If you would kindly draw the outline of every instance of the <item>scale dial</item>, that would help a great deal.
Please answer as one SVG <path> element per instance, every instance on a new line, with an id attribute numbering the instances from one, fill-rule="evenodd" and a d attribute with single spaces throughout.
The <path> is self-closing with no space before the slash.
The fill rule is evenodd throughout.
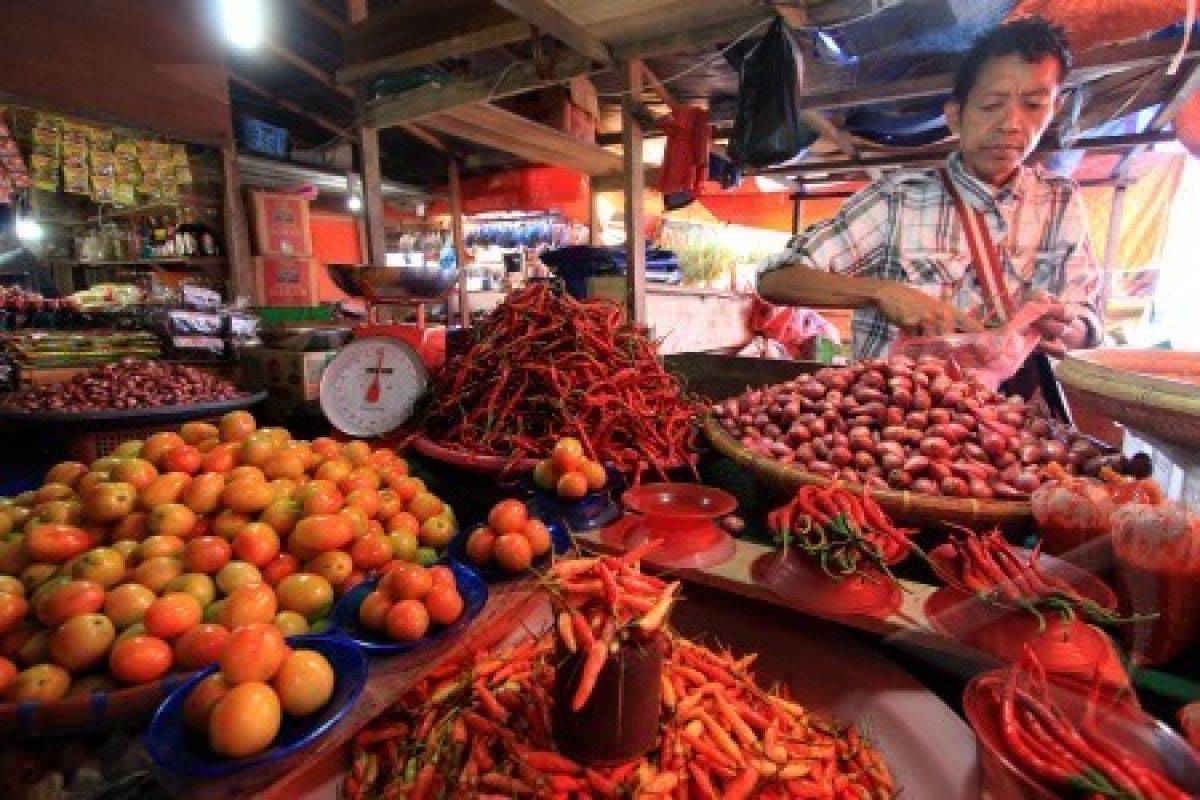
<path id="1" fill-rule="evenodd" d="M 365 438 L 382 436 L 397 430 L 410 418 L 417 402 L 427 389 L 428 373 L 418 353 L 404 341 L 389 337 L 368 337 L 354 340 L 338 353 L 323 372 L 320 385 L 320 405 L 326 417 L 335 428 L 349 436 Z"/>

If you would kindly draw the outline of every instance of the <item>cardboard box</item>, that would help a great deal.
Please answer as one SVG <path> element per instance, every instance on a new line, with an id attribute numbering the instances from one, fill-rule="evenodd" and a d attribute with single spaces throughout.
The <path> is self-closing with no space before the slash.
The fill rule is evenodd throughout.
<path id="1" fill-rule="evenodd" d="M 318 260 L 311 258 L 274 255 L 270 256 L 257 256 L 252 259 L 255 273 L 257 304 L 263 306 L 314 306 L 319 305 Z"/>
<path id="2" fill-rule="evenodd" d="M 241 351 L 241 362 L 242 382 L 249 388 L 267 390 L 273 402 L 287 408 L 316 403 L 319 399 L 320 380 L 325 368 L 337 354 L 337 350 L 306 352 L 267 348 L 251 348 Z"/>
<path id="3" fill-rule="evenodd" d="M 308 199 L 298 195 L 255 191 L 250 193 L 256 252 L 261 256 L 278 255 L 302 257 L 311 256 L 313 251 Z"/>

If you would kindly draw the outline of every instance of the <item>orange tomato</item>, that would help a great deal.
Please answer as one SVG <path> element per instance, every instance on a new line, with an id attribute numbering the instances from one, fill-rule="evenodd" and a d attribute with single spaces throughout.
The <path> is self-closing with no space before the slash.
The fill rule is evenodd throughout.
<path id="1" fill-rule="evenodd" d="M 579 440 L 571 437 L 565 437 L 558 440 L 553 447 L 550 459 L 557 470 L 561 473 L 576 470 L 585 458 L 583 447 Z"/>
<path id="2" fill-rule="evenodd" d="M 179 433 L 182 439 L 187 445 L 195 445 L 203 441 L 214 438 L 219 437 L 219 429 L 211 423 L 199 421 L 185 422 L 180 428 Z"/>
<path id="3" fill-rule="evenodd" d="M 417 561 L 420 545 L 417 535 L 409 531 L 397 530 L 386 534 L 392 547 L 394 558 L 404 561 L 413 562 Z"/>
<path id="4" fill-rule="evenodd" d="M 262 480 L 250 479 L 243 478 L 230 482 L 221 493 L 221 503 L 227 508 L 236 512 L 247 514 L 256 514 L 262 511 L 275 500 L 275 493 L 271 486 Z"/>
<path id="5" fill-rule="evenodd" d="M 356 539 L 367 534 L 370 529 L 370 520 L 364 512 L 359 508 L 351 506 L 345 506 L 337 515 L 347 521 L 351 528 L 352 534 L 352 538 Z"/>
<path id="6" fill-rule="evenodd" d="M 145 560 L 134 568 L 132 580 L 145 586 L 156 593 L 160 592 L 173 580 L 183 574 L 182 560 L 178 557 L 172 556 L 156 556 Z"/>
<path id="7" fill-rule="evenodd" d="M 170 556 L 175 557 L 184 555 L 186 543 L 179 535 L 159 534 L 148 537 L 139 546 L 139 555 L 143 560 L 161 556 Z"/>
<path id="8" fill-rule="evenodd" d="M 88 468 L 85 464 L 75 461 L 65 461 L 54 465 L 46 474 L 43 480 L 44 483 L 59 483 L 74 488 L 82 477 L 88 472 Z"/>
<path id="9" fill-rule="evenodd" d="M 310 573 L 295 573 L 282 579 L 276 586 L 279 608 L 285 611 L 291 611 L 300 614 L 311 622 L 326 617 L 334 601 L 334 591 L 332 583 L 324 576 Z"/>
<path id="10" fill-rule="evenodd" d="M 146 610 L 142 620 L 148 634 L 166 640 L 170 640 L 186 632 L 200 623 L 203 613 L 201 605 L 193 595 L 182 592 L 166 593 L 154 601 Z"/>
<path id="11" fill-rule="evenodd" d="M 231 541 L 241 529 L 253 520 L 249 515 L 226 509 L 220 512 L 212 521 L 211 532 L 216 535 Z"/>
<path id="12" fill-rule="evenodd" d="M 529 540 L 523 535 L 519 533 L 501 535 L 497 537 L 494 548 L 494 555 L 496 563 L 503 569 L 512 572 L 516 572 L 528 570 L 532 563 L 532 550 Z"/>
<path id="13" fill-rule="evenodd" d="M 195 670 L 218 662 L 231 634 L 228 629 L 219 624 L 203 623 L 195 626 L 183 633 L 174 643 L 174 658 L 181 668 L 188 670 Z"/>
<path id="14" fill-rule="evenodd" d="M 52 634 L 52 631 L 43 629 L 35 632 L 24 641 L 17 654 L 19 661 L 26 666 L 32 666 L 40 664 L 49 663 L 50 659 L 49 647 Z"/>
<path id="15" fill-rule="evenodd" d="M 140 458 L 130 458 L 122 461 L 113 469 L 111 475 L 113 480 L 128 483 L 139 491 L 146 489 L 159 475 L 159 470 L 147 460 Z"/>
<path id="16" fill-rule="evenodd" d="M 182 539 L 192 533 L 197 521 L 197 514 L 187 506 L 180 503 L 164 503 L 153 508 L 149 513 L 147 524 L 152 535 L 174 536 Z"/>
<path id="17" fill-rule="evenodd" d="M 455 586 L 438 585 L 433 587 L 425 597 L 424 601 L 431 623 L 445 625 L 453 624 L 461 617 L 464 606 L 464 601 Z"/>
<path id="18" fill-rule="evenodd" d="M 404 503 L 395 491 L 389 488 L 385 488 L 378 491 L 379 506 L 376 518 L 390 522 L 397 514 L 404 513 Z"/>
<path id="19" fill-rule="evenodd" d="M 265 435 L 261 432 L 256 432 L 242 441 L 239 453 L 239 459 L 242 464 L 261 468 L 273 458 L 277 451 L 276 444 L 269 434 Z"/>
<path id="20" fill-rule="evenodd" d="M 421 545 L 436 549 L 440 549 L 448 545 L 455 533 L 455 525 L 451 518 L 443 513 L 425 520 L 421 526 L 418 536 Z"/>
<path id="21" fill-rule="evenodd" d="M 152 434 L 145 441 L 141 449 L 141 457 L 157 467 L 164 467 L 166 455 L 173 449 L 186 444 L 179 434 L 170 431 Z"/>
<path id="22" fill-rule="evenodd" d="M 144 441 L 135 439 L 122 442 L 108 455 L 110 456 L 119 459 L 140 457 L 144 446 Z"/>
<path id="23" fill-rule="evenodd" d="M 48 583 L 59 574 L 59 566 L 51 564 L 30 564 L 21 570 L 19 577 L 26 588 L 26 591 L 34 600 L 37 596 L 37 590 Z M 64 582 L 68 578 L 62 577 L 59 582 Z"/>
<path id="24" fill-rule="evenodd" d="M 355 568 L 368 571 L 378 569 L 393 558 L 394 552 L 390 541 L 383 533 L 370 533 L 354 541 L 351 546 L 350 553 Z"/>
<path id="25" fill-rule="evenodd" d="M 19 579 L 11 575 L 0 574 L 0 594 L 14 594 L 23 595 L 25 590 Z"/>
<path id="26" fill-rule="evenodd" d="M 322 553 L 311 559 L 304 564 L 304 571 L 323 576 L 336 588 L 340 589 L 354 571 L 353 562 L 348 553 L 340 550 L 333 550 Z"/>
<path id="27" fill-rule="evenodd" d="M 35 506 L 53 501 L 64 500 L 69 499 L 75 496 L 75 491 L 71 486 L 61 483 L 45 483 L 34 491 L 34 496 Z"/>
<path id="28" fill-rule="evenodd" d="M 226 564 L 230 561 L 233 555 L 233 549 L 229 542 L 222 537 L 209 535 L 189 540 L 185 545 L 183 555 L 183 565 L 188 571 L 202 573 L 211 575 L 216 573 Z"/>
<path id="29" fill-rule="evenodd" d="M 211 448 L 204 456 L 201 467 L 202 471 L 226 474 L 232 471 L 238 465 L 238 445 L 234 443 L 221 443 Z"/>
<path id="30" fill-rule="evenodd" d="M 193 475 L 200 471 L 204 460 L 204 455 L 194 446 L 185 444 L 174 448 L 168 452 L 164 459 L 164 467 L 170 471 Z"/>
<path id="31" fill-rule="evenodd" d="M 140 493 L 138 500 L 141 508 L 148 511 L 165 504 L 177 503 L 192 480 L 191 476 L 178 472 L 168 472 L 159 476 L 153 483 Z"/>
<path id="32" fill-rule="evenodd" d="M 126 583 L 113 588 L 107 593 L 103 608 L 104 614 L 109 617 L 117 628 L 124 629 L 141 621 L 146 610 L 156 599 L 155 593 L 147 587 L 136 583 Z"/>
<path id="33" fill-rule="evenodd" d="M 220 622 L 233 632 L 240 627 L 255 623 L 271 623 L 278 611 L 278 602 L 273 588 L 265 583 L 254 583 L 240 586 L 228 595 L 223 605 Z"/>
<path id="34" fill-rule="evenodd" d="M 275 499 L 260 515 L 260 521 L 268 525 L 281 536 L 288 536 L 303 515 L 303 510 L 299 502 L 292 498 Z"/>
<path id="35" fill-rule="evenodd" d="M 420 491 L 408 503 L 408 511 L 416 517 L 419 521 L 423 522 L 441 513 L 445 507 L 443 501 L 431 493 L 424 491 Z"/>
<path id="36" fill-rule="evenodd" d="M 536 487 L 544 491 L 554 491 L 556 485 L 559 477 L 559 472 L 550 460 L 546 459 L 538 462 L 534 468 L 533 479 Z"/>
<path id="37" fill-rule="evenodd" d="M 82 672 L 103 661 L 116 637 L 116 630 L 111 620 L 102 613 L 89 613 L 72 617 L 59 626 L 52 634 L 50 642 L 50 657 L 57 664 L 74 673 Z"/>
<path id="38" fill-rule="evenodd" d="M 373 630 L 382 631 L 386 628 L 387 615 L 393 603 L 392 599 L 384 592 L 376 590 L 369 593 L 364 599 L 359 611 L 359 621 L 366 627 Z"/>
<path id="39" fill-rule="evenodd" d="M 210 747 L 217 753 L 232 758 L 245 758 L 266 750 L 279 732 L 281 721 L 280 701 L 274 690 L 264 683 L 252 682 L 235 686 L 215 704 L 211 712 L 208 726 Z"/>
<path id="40" fill-rule="evenodd" d="M 273 560 L 262 568 L 262 576 L 266 582 L 273 586 L 277 586 L 285 578 L 299 571 L 301 565 L 299 559 L 291 553 L 279 553 Z"/>
<path id="41" fill-rule="evenodd" d="M 85 552 L 94 545 L 92 538 L 83 530 L 75 526 L 58 523 L 35 524 L 24 538 L 24 546 L 29 557 L 36 561 L 50 563 L 63 563 Z"/>
<path id="42" fill-rule="evenodd" d="M 344 497 L 335 484 L 326 480 L 317 479 L 310 482 L 300 489 L 296 498 L 300 502 L 304 515 L 325 514 L 333 514 L 340 510 L 344 503 Z"/>
<path id="43" fill-rule="evenodd" d="M 109 656 L 109 670 L 120 681 L 127 684 L 143 684 L 158 680 L 170 670 L 173 662 L 173 653 L 168 643 L 160 638 L 144 635 L 138 635 L 118 640 L 112 647 Z"/>
<path id="44" fill-rule="evenodd" d="M 405 562 L 400 564 L 388 571 L 380 581 L 379 588 L 395 601 L 408 600 L 419 600 L 427 594 L 432 586 L 432 577 L 427 569 L 419 565 Z"/>
<path id="45" fill-rule="evenodd" d="M 357 488 L 348 492 L 345 497 L 345 503 L 349 506 L 360 509 L 368 518 L 374 518 L 379 514 L 381 503 L 378 490 L 368 488 Z"/>
<path id="46" fill-rule="evenodd" d="M 496 532 L 489 528 L 480 528 L 473 531 L 467 538 L 467 557 L 476 564 L 486 564 L 492 560 L 492 556 L 496 550 Z"/>
<path id="47" fill-rule="evenodd" d="M 212 437 L 198 442 L 194 445 L 199 452 L 204 456 L 206 456 L 214 449 L 221 445 L 220 439 L 216 437 Z M 204 462 L 202 458 L 202 470 Z"/>
<path id="48" fill-rule="evenodd" d="M 568 499 L 578 499 L 584 497 L 588 491 L 588 480 L 581 472 L 575 471 L 563 472 L 556 485 L 556 491 L 559 496 Z"/>
<path id="49" fill-rule="evenodd" d="M 598 491 L 604 488 L 607 483 L 607 474 L 605 468 L 600 463 L 589 460 L 584 461 L 579 470 L 584 476 L 587 482 L 589 491 Z"/>
<path id="50" fill-rule="evenodd" d="M 68 580 L 49 590 L 35 601 L 35 616 L 45 625 L 52 627 L 60 625 L 75 616 L 97 612 L 104 606 L 105 592 L 103 587 L 91 581 L 79 580 Z"/>
<path id="51" fill-rule="evenodd" d="M 185 725 L 194 732 L 207 734 L 209 721 L 215 705 L 229 693 L 230 687 L 221 674 L 218 672 L 206 677 L 197 684 L 185 701 L 183 709 Z"/>
<path id="52" fill-rule="evenodd" d="M 285 450 L 273 454 L 263 465 L 263 470 L 268 479 L 285 478 L 297 479 L 305 474 L 307 464 L 305 456 L 300 452 Z"/>
<path id="53" fill-rule="evenodd" d="M 257 424 L 253 416 L 248 411 L 234 411 L 226 414 L 221 418 L 218 425 L 221 439 L 225 442 L 241 442 L 248 438 L 257 429 Z"/>
<path id="54" fill-rule="evenodd" d="M 370 447 L 366 442 L 359 440 L 352 440 L 343 445 L 341 452 L 342 457 L 354 466 L 363 466 L 369 462 L 371 455 L 371 451 Z"/>
<path id="55" fill-rule="evenodd" d="M 90 471 L 79 480 L 76 489 L 77 495 L 82 496 L 99 484 L 111 481 L 109 471 Z"/>
<path id="56" fill-rule="evenodd" d="M 326 459 L 338 455 L 341 446 L 337 441 L 329 437 L 318 437 L 311 442 L 311 446 L 314 452 Z"/>
<path id="57" fill-rule="evenodd" d="M 117 522 L 111 533 L 112 541 L 128 541 L 139 542 L 143 540 L 149 535 L 148 522 L 148 513 L 143 511 L 135 511 Z"/>
<path id="58" fill-rule="evenodd" d="M 120 482 L 107 481 L 94 484 L 80 495 L 85 515 L 90 519 L 99 522 L 114 522 L 132 512 L 138 496 L 136 491 L 132 485 Z"/>
<path id="59" fill-rule="evenodd" d="M 369 489 L 377 491 L 380 487 L 381 483 L 378 473 L 374 468 L 368 466 L 356 467 L 345 477 L 338 482 L 338 487 L 344 493 L 348 494 L 358 489 Z"/>
<path id="60" fill-rule="evenodd" d="M 342 548 L 348 545 L 354 537 L 354 531 L 349 521 L 339 514 L 318 514 L 306 517 L 297 523 L 291 534 L 291 539 L 302 547 L 318 552 L 323 552 Z"/>
<path id="61" fill-rule="evenodd" d="M 12 681 L 7 694 L 7 700 L 19 703 L 29 701 L 52 702 L 63 698 L 68 692 L 71 682 L 70 674 L 64 668 L 51 664 L 42 663 L 30 667 L 19 673 Z"/>
<path id="62" fill-rule="evenodd" d="M 284 712 L 295 717 L 301 717 L 314 713 L 326 704 L 332 696 L 336 682 L 335 673 L 327 660 L 319 653 L 313 651 L 297 650 L 285 659 L 272 681 L 272 685 L 278 695 Z"/>
<path id="63" fill-rule="evenodd" d="M 27 601 L 21 594 L 9 592 L 0 595 L 0 636 L 5 636 L 14 630 L 25 619 L 29 609 L 29 605 Z"/>
<path id="64" fill-rule="evenodd" d="M 204 473 L 193 478 L 179 496 L 179 501 L 197 514 L 211 514 L 217 511 L 220 506 L 220 498 L 226 482 L 224 474 L 214 473 Z"/>
<path id="65" fill-rule="evenodd" d="M 107 546 L 90 550 L 77 557 L 72 563 L 70 572 L 73 577 L 98 583 L 106 589 L 112 588 L 122 581 L 126 573 L 126 559 L 117 551 Z"/>
<path id="66" fill-rule="evenodd" d="M 410 599 L 396 602 L 388 612 L 386 619 L 385 626 L 388 635 L 395 640 L 404 642 L 417 640 L 425 636 L 428 630 L 430 622 L 429 612 L 420 600 Z"/>
<path id="67" fill-rule="evenodd" d="M 280 611 L 276 616 L 272 624 L 276 627 L 287 637 L 303 635 L 309 632 L 309 623 L 303 616 L 296 612 L 288 611 Z"/>
<path id="68" fill-rule="evenodd" d="M 0 697 L 5 696 L 14 682 L 18 671 L 14 663 L 6 657 L 0 657 Z"/>
<path id="69" fill-rule="evenodd" d="M 227 563 L 217 574 L 215 579 L 218 587 L 227 595 L 231 595 L 239 588 L 250 585 L 262 583 L 262 576 L 256 566 L 237 560 Z"/>
<path id="70" fill-rule="evenodd" d="M 426 491 L 426 486 L 424 482 L 421 478 L 410 476 L 405 476 L 398 480 L 391 487 L 402 501 L 407 505 L 419 494 Z"/>
<path id="71" fill-rule="evenodd" d="M 20 572 L 30 564 L 30 558 L 24 544 L 24 536 L 17 534 L 11 534 L 0 540 L 0 573 L 8 575 L 14 575 Z"/>
<path id="72" fill-rule="evenodd" d="M 457 587 L 456 579 L 452 570 L 447 566 L 443 564 L 438 564 L 428 568 L 433 587 L 446 586 Z"/>
<path id="73" fill-rule="evenodd" d="M 42 522 L 50 522 L 81 526 L 85 521 L 81 502 L 76 499 L 67 499 L 42 502 L 33 507 L 30 519 Z"/>
<path id="74" fill-rule="evenodd" d="M 275 674 L 287 654 L 288 649 L 281 632 L 272 624 L 254 623 L 232 630 L 219 659 L 220 669 L 230 684 L 234 686 L 248 682 L 269 681 Z"/>
<path id="75" fill-rule="evenodd" d="M 192 572 L 183 574 L 171 580 L 163 589 L 163 594 L 172 593 L 184 593 L 194 598 L 203 609 L 209 606 L 216 598 L 216 584 L 212 577 L 202 573 Z"/>
<path id="76" fill-rule="evenodd" d="M 243 527 L 234 537 L 232 547 L 234 553 L 238 559 L 262 568 L 270 563 L 280 552 L 280 538 L 272 527 L 262 522 L 252 522 Z"/>
<path id="77" fill-rule="evenodd" d="M 540 519 L 530 519 L 526 523 L 521 532 L 529 541 L 532 557 L 536 559 L 548 553 L 552 546 L 552 538 L 548 528 Z"/>
<path id="78" fill-rule="evenodd" d="M 340 459 L 331 459 L 323 462 L 317 469 L 315 476 L 316 479 L 332 482 L 336 485 L 349 476 L 354 469 L 354 466 L 348 462 Z"/>

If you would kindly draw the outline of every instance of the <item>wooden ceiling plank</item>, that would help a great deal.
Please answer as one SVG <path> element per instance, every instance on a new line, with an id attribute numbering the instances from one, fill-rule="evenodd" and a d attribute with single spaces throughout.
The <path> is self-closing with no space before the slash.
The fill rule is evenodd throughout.
<path id="1" fill-rule="evenodd" d="M 491 0 L 494 4 L 503 8 L 565 44 L 578 53 L 594 61 L 606 64 L 611 63 L 611 55 L 607 44 L 547 0 Z"/>
<path id="2" fill-rule="evenodd" d="M 300 7 L 324 26 L 339 34 L 344 34 L 348 26 L 346 21 L 335 14 L 328 11 L 316 0 L 294 0 Z"/>
<path id="3" fill-rule="evenodd" d="M 533 163 L 553 164 L 589 173 L 595 168 L 593 164 L 584 163 L 554 151 L 542 148 L 528 141 L 485 128 L 445 115 L 437 115 L 426 120 L 425 125 L 446 134 L 460 138 L 473 143 L 512 154 Z"/>
<path id="4" fill-rule="evenodd" d="M 525 39 L 531 34 L 527 22 L 515 20 L 480 30 L 449 37 L 439 42 L 396 53 L 385 57 L 348 64 L 336 71 L 336 81 L 345 84 L 365 80 L 383 72 L 400 71 L 436 62 L 443 59 L 460 57 L 491 48 L 500 47 Z"/>
<path id="5" fill-rule="evenodd" d="M 717 43 L 730 42 L 756 28 L 764 27 L 774 16 L 769 9 L 758 7 L 725 9 L 689 18 L 694 24 L 682 29 L 667 30 L 636 40 L 614 43 L 611 49 L 615 60 L 627 60 L 673 54 L 688 53 Z"/>
<path id="6" fill-rule="evenodd" d="M 252 80 L 230 70 L 229 76 L 230 80 L 268 100 L 278 106 L 294 114 L 304 117 L 320 127 L 347 139 L 353 139 L 357 137 L 352 132 L 345 128 L 336 124 L 325 117 L 305 109 L 298 104 L 284 98 L 278 97 Z"/>
<path id="7" fill-rule="evenodd" d="M 372 101 L 366 109 L 367 122 L 374 127 L 387 127 L 418 119 L 462 105 L 491 101 L 556 84 L 564 80 L 586 74 L 591 70 L 591 63 L 585 56 L 567 54 L 553 65 L 552 75 L 545 77 L 539 76 L 532 62 L 519 62 L 499 75 L 481 79 L 443 85 L 429 85 L 394 96 Z"/>
<path id="8" fill-rule="evenodd" d="M 618 155 L 595 145 L 581 141 L 557 130 L 491 105 L 462 106 L 447 113 L 451 116 L 529 139 L 537 144 L 573 157 L 583 157 L 601 162 L 607 162 L 616 167 L 622 161 Z"/>
<path id="9" fill-rule="evenodd" d="M 269 51 L 274 55 L 308 76 L 327 89 L 352 99 L 354 95 L 353 90 L 337 84 L 328 73 L 300 56 L 286 46 L 277 42 L 271 41 L 267 45 Z"/>

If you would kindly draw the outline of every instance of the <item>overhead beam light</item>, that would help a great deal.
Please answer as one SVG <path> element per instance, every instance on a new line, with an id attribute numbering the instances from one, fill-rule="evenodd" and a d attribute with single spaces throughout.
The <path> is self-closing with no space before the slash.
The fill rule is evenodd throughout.
<path id="1" fill-rule="evenodd" d="M 15 232 L 18 238 L 23 241 L 39 241 L 43 235 L 43 230 L 40 224 L 31 217 L 25 216 L 21 216 L 16 220 L 15 227 Z"/>
<path id="2" fill-rule="evenodd" d="M 220 0 L 221 25 L 228 42 L 241 49 L 250 50 L 257 48 L 263 41 L 265 29 L 265 5 L 263 0 Z"/>

